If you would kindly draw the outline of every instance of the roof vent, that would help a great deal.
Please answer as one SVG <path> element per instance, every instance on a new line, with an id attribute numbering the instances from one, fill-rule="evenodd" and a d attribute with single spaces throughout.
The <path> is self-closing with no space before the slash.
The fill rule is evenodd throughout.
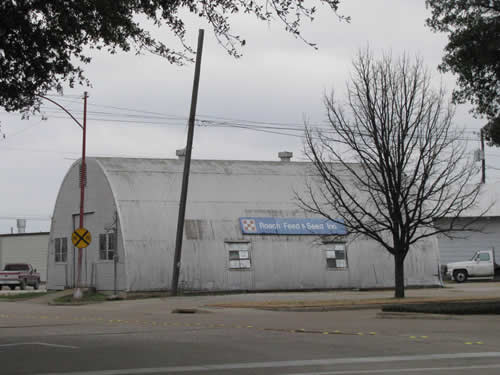
<path id="1" fill-rule="evenodd" d="M 186 154 L 186 149 L 184 148 L 185 149 L 180 149 L 176 150 L 176 156 L 180 159 L 184 159 L 184 158 Z"/>
<path id="2" fill-rule="evenodd" d="M 280 161 L 289 162 L 293 156 L 293 152 L 283 151 L 278 153 L 278 157 L 282 160 Z"/>
<path id="3" fill-rule="evenodd" d="M 24 219 L 17 219 L 17 225 L 18 233 L 25 233 L 26 227 L 26 220 Z"/>

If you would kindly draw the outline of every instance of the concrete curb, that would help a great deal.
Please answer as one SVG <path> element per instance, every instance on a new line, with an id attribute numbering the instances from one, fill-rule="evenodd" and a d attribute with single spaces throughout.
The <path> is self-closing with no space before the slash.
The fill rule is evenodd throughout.
<path id="1" fill-rule="evenodd" d="M 390 312 L 378 312 L 376 315 L 377 318 L 382 319 L 416 319 L 439 320 L 456 320 L 461 319 L 455 315 L 432 314 L 428 313 L 424 313 Z"/>
<path id="2" fill-rule="evenodd" d="M 498 296 L 493 297 L 483 297 L 473 298 L 469 297 L 463 298 L 416 298 L 400 301 L 393 299 L 384 299 L 380 301 L 375 300 L 367 301 L 357 300 L 343 301 L 336 301 L 330 304 L 326 301 L 308 301 L 302 305 L 297 301 L 288 301 L 274 305 L 271 303 L 235 303 L 215 304 L 205 305 L 205 307 L 216 308 L 241 308 L 265 310 L 269 311 L 292 312 L 321 312 L 347 310 L 379 309 L 386 305 L 402 304 L 407 305 L 428 303 L 432 304 L 470 302 L 476 303 L 481 302 L 492 302 L 500 300 Z"/>
<path id="3" fill-rule="evenodd" d="M 57 302 L 50 301 L 52 302 L 48 302 L 48 305 L 53 306 L 76 306 L 89 305 L 102 303 L 107 301 L 86 302 L 73 302 L 69 303 Z"/>

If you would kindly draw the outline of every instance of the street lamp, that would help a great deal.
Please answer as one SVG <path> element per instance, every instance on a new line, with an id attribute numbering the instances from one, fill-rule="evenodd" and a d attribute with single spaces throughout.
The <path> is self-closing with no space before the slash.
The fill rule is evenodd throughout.
<path id="1" fill-rule="evenodd" d="M 87 106 L 88 93 L 84 91 L 84 102 L 83 125 L 65 108 L 54 100 L 38 94 L 37 96 L 50 102 L 56 105 L 69 115 L 71 119 L 73 119 L 76 124 L 81 127 L 83 131 L 82 144 L 82 153 L 80 173 L 80 205 L 79 224 L 79 228 L 84 228 L 84 203 L 85 191 L 86 169 L 85 157 L 86 153 L 86 128 Z M 73 298 L 78 299 L 82 298 L 82 292 L 80 287 L 81 281 L 82 255 L 82 248 L 78 247 L 78 263 L 76 287 L 73 294 Z"/>

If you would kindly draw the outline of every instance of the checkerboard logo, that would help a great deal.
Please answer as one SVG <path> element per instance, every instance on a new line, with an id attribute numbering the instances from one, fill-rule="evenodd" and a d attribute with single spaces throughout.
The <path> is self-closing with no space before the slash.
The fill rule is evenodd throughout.
<path id="1" fill-rule="evenodd" d="M 244 219 L 242 220 L 242 224 L 243 232 L 246 233 L 257 233 L 257 229 L 255 220 L 253 219 Z"/>

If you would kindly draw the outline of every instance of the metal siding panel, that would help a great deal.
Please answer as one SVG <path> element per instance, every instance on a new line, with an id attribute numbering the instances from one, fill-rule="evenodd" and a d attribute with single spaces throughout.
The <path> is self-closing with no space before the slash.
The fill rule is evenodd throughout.
<path id="1" fill-rule="evenodd" d="M 173 246 L 171 242 L 150 239 L 149 241 L 145 240 L 126 240 L 125 243 L 128 252 L 126 260 L 127 274 L 127 289 L 133 291 L 162 290 L 167 288 L 170 284 L 172 262 Z M 171 251 L 167 248 L 170 244 Z"/>
<path id="2" fill-rule="evenodd" d="M 53 272 L 51 280 L 50 278 L 48 287 L 48 289 L 50 285 L 50 289 L 55 290 L 60 290 L 64 289 L 67 284 L 67 265 L 65 264 L 56 264 L 54 267 L 57 269 Z"/>
<path id="3" fill-rule="evenodd" d="M 24 236 L 19 236 L 5 237 L 1 239 L 3 251 L 2 267 L 8 263 L 27 263 L 32 265 L 40 274 L 41 281 L 46 282 L 48 239 L 49 235 L 26 235 Z"/>
<path id="4" fill-rule="evenodd" d="M 470 259 L 476 251 L 481 250 L 495 248 L 495 257 L 496 263 L 500 263 L 500 218 L 483 218 L 476 224 L 483 232 L 466 232 L 455 235 L 465 238 L 460 238 L 450 239 L 443 235 L 438 235 L 438 240 L 440 255 L 440 264 L 446 264 L 452 262 L 462 261 Z"/>
<path id="5" fill-rule="evenodd" d="M 89 247 L 83 250 L 82 285 L 87 286 L 91 285 L 92 263 L 100 264 L 99 255 L 99 233 L 106 233 L 106 228 L 113 224 L 116 207 L 114 198 L 107 179 L 98 163 L 92 157 L 87 160 L 87 182 L 85 204 L 85 221 L 84 226 L 91 232 L 93 239 Z M 54 238 L 63 237 L 68 237 L 68 248 L 67 277 L 69 285 L 73 285 L 73 273 L 74 249 L 70 240 L 71 234 L 78 221 L 80 191 L 78 187 L 79 165 L 77 161 L 72 167 L 64 179 L 57 198 L 52 222 L 50 238 L 52 244 Z M 51 278 L 60 279 L 58 273 L 62 269 L 56 266 L 52 247 L 49 252 L 48 263 L 48 284 L 49 290 L 53 285 Z M 117 241 L 117 247 L 121 262 L 125 262 L 121 241 Z M 104 270 L 108 272 L 107 266 L 103 266 L 100 274 L 105 280 L 109 280 L 109 275 L 103 275 Z M 121 285 L 125 287 L 125 273 L 121 272 L 119 280 Z"/>
<path id="6" fill-rule="evenodd" d="M 232 289 L 237 283 L 257 289 L 284 289 L 387 286 L 393 282 L 393 260 L 387 253 L 375 250 L 376 246 L 372 241 L 355 241 L 349 246 L 349 271 L 327 271 L 323 251 L 313 246 L 313 236 L 254 236 L 242 235 L 237 218 L 247 216 L 304 217 L 308 214 L 298 209 L 293 199 L 295 191 L 303 191 L 305 177 L 311 173 L 309 163 L 256 162 L 240 161 L 207 161 L 193 160 L 186 216 L 186 220 L 195 220 L 203 225 L 193 224 L 184 243 L 181 271 L 181 280 L 186 288 L 216 290 Z M 107 201 L 116 202 L 120 215 L 125 256 L 126 290 L 144 290 L 169 288 L 183 161 L 174 160 L 97 158 L 109 182 L 112 193 L 97 191 L 88 195 L 88 206 L 105 210 Z M 227 271 L 227 257 L 224 240 L 246 238 L 252 242 L 252 272 L 241 271 L 238 279 L 231 283 L 234 271 Z M 428 251 L 417 250 L 415 257 L 411 258 L 407 274 L 408 280 L 426 284 L 437 283 L 434 267 L 429 266 L 436 262 L 437 247 L 430 246 Z M 63 192 L 55 206 L 67 211 L 74 204 L 74 191 Z M 57 209 L 56 225 L 62 220 Z M 423 262 L 424 266 L 418 267 L 413 262 Z M 92 178 L 89 174 L 89 185 L 92 186 Z M 378 274 L 376 279 L 372 269 Z"/>

